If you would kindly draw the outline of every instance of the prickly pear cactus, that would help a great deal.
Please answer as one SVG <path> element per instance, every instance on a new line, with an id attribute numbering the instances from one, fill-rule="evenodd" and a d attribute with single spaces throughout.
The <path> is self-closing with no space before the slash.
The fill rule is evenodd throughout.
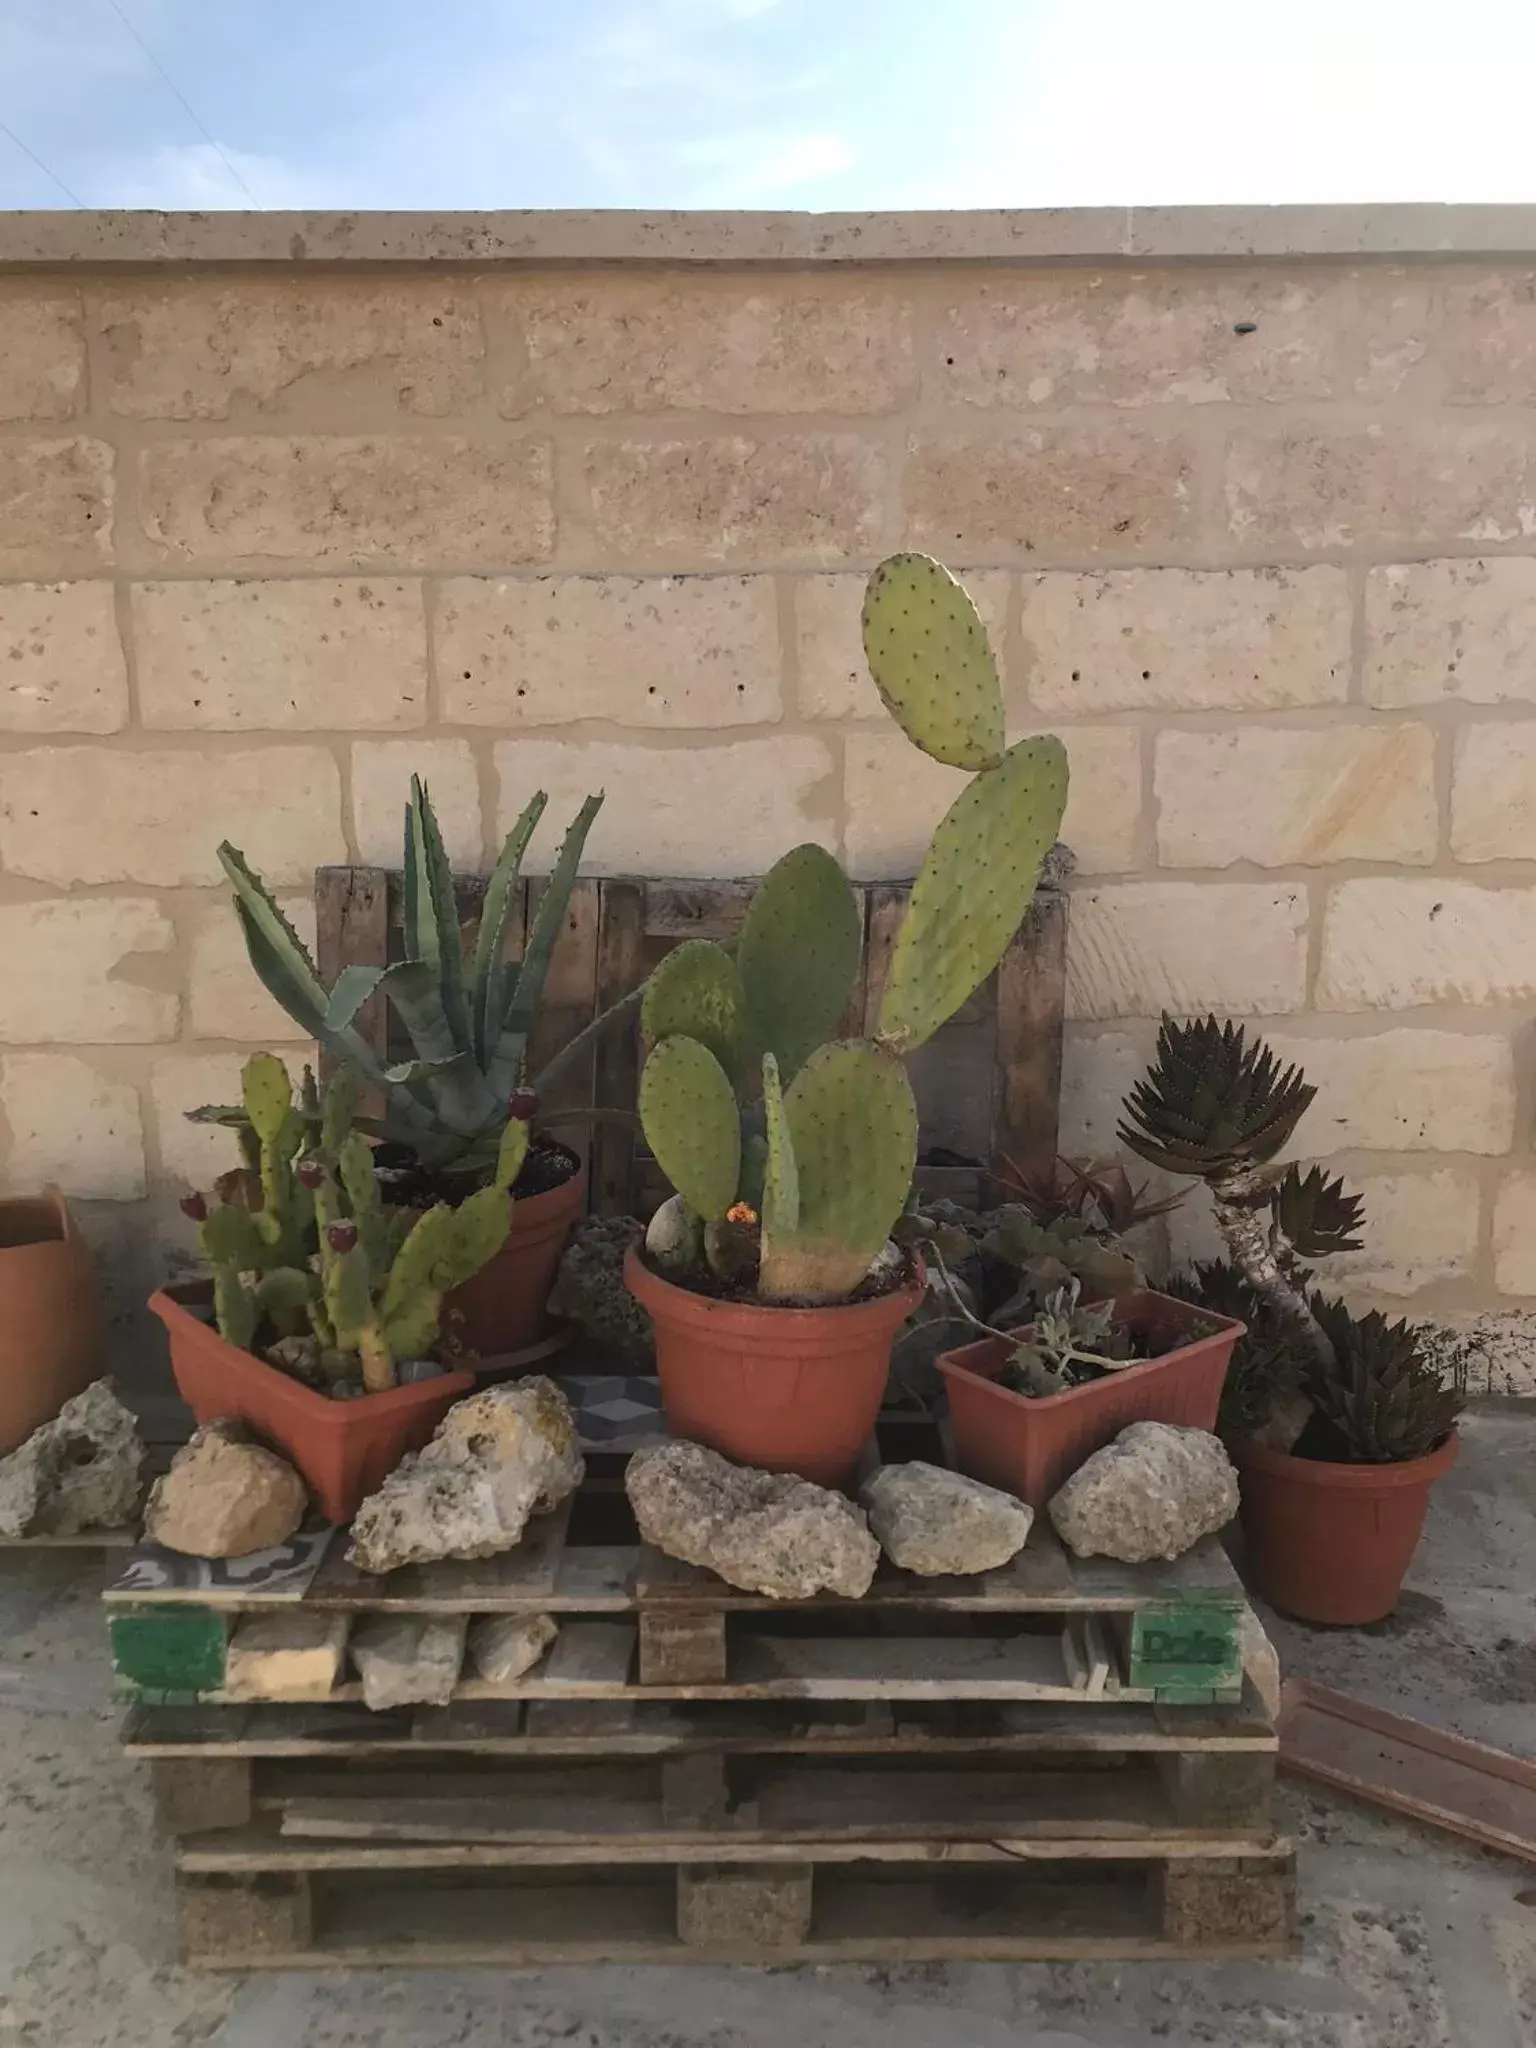
<path id="1" fill-rule="evenodd" d="M 741 974 L 729 956 L 708 939 L 685 940 L 662 958 L 647 982 L 641 1004 L 641 1031 L 646 1046 L 654 1046 L 669 1038 L 682 1034 L 706 1046 L 734 1082 L 741 1073 L 746 1040 L 746 1000 Z"/>
<path id="2" fill-rule="evenodd" d="M 822 1046 L 810 1057 L 783 1099 L 783 1117 L 793 1157 L 798 1213 L 792 1230 L 773 1232 L 767 1226 L 767 1195 L 759 1292 L 764 1299 L 835 1299 L 859 1286 L 904 1206 L 916 1163 L 918 1117 L 906 1070 L 895 1057 L 865 1043 L 847 1042 Z M 773 1147 L 770 1124 L 770 1181 L 773 1174 Z"/>
<path id="3" fill-rule="evenodd" d="M 1068 791 L 1067 753 L 1058 738 L 1047 736 L 1017 742 L 997 766 L 980 773 L 962 790 L 937 828 L 914 885 L 893 952 L 878 1015 L 877 1039 L 896 1053 L 923 1044 L 975 991 L 998 964 L 1028 908 L 1044 857 L 1056 839 Z"/>
<path id="4" fill-rule="evenodd" d="M 968 594 L 944 566 L 928 557 L 911 553 L 892 556 L 875 570 L 867 587 L 862 616 L 863 639 L 868 667 L 884 702 L 913 742 L 938 761 L 960 768 L 980 770 L 996 766 L 1004 752 L 1005 724 L 1001 687 L 985 629 Z"/>
<path id="5" fill-rule="evenodd" d="M 754 1068 L 765 1053 L 773 1053 L 784 1085 L 789 1085 L 814 1047 L 827 1041 L 837 1027 L 852 988 L 863 942 L 858 902 L 834 857 L 818 845 L 804 844 L 779 859 L 755 891 L 742 928 L 737 956 Z"/>
<path id="6" fill-rule="evenodd" d="M 735 1199 L 741 1168 L 741 1120 L 734 1089 L 722 1065 L 704 1044 L 685 1036 L 674 1036 L 655 1046 L 646 1062 L 639 1092 L 639 1109 L 645 1137 L 669 1181 L 695 1214 L 708 1219 L 721 1218 Z"/>

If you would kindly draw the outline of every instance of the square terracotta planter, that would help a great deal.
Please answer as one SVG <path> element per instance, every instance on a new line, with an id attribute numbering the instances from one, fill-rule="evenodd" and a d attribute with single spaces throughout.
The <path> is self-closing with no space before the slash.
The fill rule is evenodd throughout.
<path id="1" fill-rule="evenodd" d="M 1246 1325 L 1148 1290 L 1118 1298 L 1110 1310 L 1116 1322 L 1144 1335 L 1173 1336 L 1197 1324 L 1218 1326 L 1213 1333 L 1055 1396 L 1027 1397 L 997 1383 L 1014 1343 L 1027 1337 L 1032 1327 L 941 1354 L 937 1362 L 946 1383 L 955 1463 L 965 1473 L 1012 1493 L 1039 1510 L 1078 1466 L 1135 1421 L 1154 1421 L 1214 1431 L 1229 1358 Z"/>
<path id="2" fill-rule="evenodd" d="M 468 1372 L 451 1372 L 427 1381 L 345 1401 L 333 1400 L 222 1338 L 215 1326 L 196 1312 L 212 1303 L 211 1283 L 198 1282 L 166 1288 L 152 1296 L 149 1306 L 167 1328 L 176 1386 L 199 1424 L 227 1417 L 238 1418 L 297 1467 L 327 1520 L 344 1524 L 408 1451 L 422 1447 L 454 1401 L 474 1390 L 475 1380 Z"/>

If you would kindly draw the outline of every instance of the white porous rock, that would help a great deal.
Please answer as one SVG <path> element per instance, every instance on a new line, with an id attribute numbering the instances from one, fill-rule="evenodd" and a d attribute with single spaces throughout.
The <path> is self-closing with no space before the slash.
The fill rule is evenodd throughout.
<path id="1" fill-rule="evenodd" d="M 443 1558 L 473 1559 L 498 1554 L 517 1545 L 531 1515 L 548 1512 L 578 1487 L 585 1472 L 569 1402 L 553 1381 L 539 1375 L 472 1394 L 449 1410 L 426 1448 L 407 1458 L 359 1508 L 353 1522 L 348 1557 L 363 1571 L 383 1574 L 401 1565 Z"/>
<path id="2" fill-rule="evenodd" d="M 920 1461 L 880 1466 L 861 1486 L 860 1497 L 873 1531 L 893 1565 L 924 1576 L 973 1574 L 994 1569 L 1008 1562 L 1023 1547 L 1033 1523 L 1033 1510 L 1014 1496 L 955 1471 Z"/>
<path id="3" fill-rule="evenodd" d="M 142 1469 L 145 1451 L 134 1417 L 104 1377 L 67 1401 L 53 1420 L 42 1425 L 0 1462 L 0 1536 L 11 1538 L 40 1534 L 67 1535 L 92 1529 L 121 1527 L 136 1520 L 142 1493 Z"/>
<path id="4" fill-rule="evenodd" d="M 1130 1563 L 1175 1559 L 1204 1537 L 1224 1527 L 1238 1511 L 1238 1477 L 1219 1439 L 1209 1432 L 1154 1422 L 1138 1422 L 1127 1427 L 1112 1443 L 1090 1456 L 1050 1500 L 1047 1512 L 1064 1543 L 1079 1557 L 1102 1555 Z"/>
<path id="5" fill-rule="evenodd" d="M 880 1554 L 862 1512 L 843 1495 L 795 1477 L 740 1467 L 701 1445 L 676 1440 L 637 1451 L 630 1460 L 624 1483 L 643 1538 L 668 1555 L 711 1570 L 734 1587 L 780 1599 L 805 1598 L 827 1589 L 852 1599 L 868 1591 Z"/>

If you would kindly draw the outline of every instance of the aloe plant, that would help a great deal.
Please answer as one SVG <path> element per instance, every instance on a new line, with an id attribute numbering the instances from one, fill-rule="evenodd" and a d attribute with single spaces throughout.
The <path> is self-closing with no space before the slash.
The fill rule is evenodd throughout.
<path id="1" fill-rule="evenodd" d="M 597 1036 L 634 1010 L 641 992 L 626 997 L 576 1036 L 535 1076 L 527 1073 L 528 1051 L 556 939 L 563 926 L 586 840 L 603 798 L 589 795 L 566 832 L 539 902 L 520 964 L 503 957 L 527 845 L 548 804 L 545 792 L 535 793 L 508 834 L 485 890 L 478 933 L 471 950 L 461 936 L 451 870 L 426 786 L 414 776 L 406 812 L 403 870 L 404 958 L 389 966 L 348 965 L 327 988 L 307 948 L 244 855 L 226 840 L 219 848 L 253 969 L 301 1031 L 386 1094 L 386 1115 L 363 1129 L 410 1145 L 425 1166 L 484 1183 L 493 1173 L 502 1130 L 513 1113 L 525 1121 L 563 1073 L 589 1052 Z M 358 1012 L 375 994 L 384 996 L 404 1026 L 414 1057 L 389 1065 L 357 1028 Z M 239 1122 L 240 1110 L 199 1111 L 204 1120 Z"/>

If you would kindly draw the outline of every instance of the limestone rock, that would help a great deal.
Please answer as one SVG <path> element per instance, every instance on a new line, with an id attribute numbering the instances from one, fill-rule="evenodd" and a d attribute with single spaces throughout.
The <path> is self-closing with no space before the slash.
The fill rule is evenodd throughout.
<path id="1" fill-rule="evenodd" d="M 649 1315 L 623 1284 L 623 1267 L 627 1250 L 643 1236 L 637 1219 L 622 1217 L 588 1217 L 576 1228 L 565 1251 L 548 1301 L 551 1312 L 569 1319 L 631 1370 L 654 1371 L 654 1339 Z"/>
<path id="2" fill-rule="evenodd" d="M 1219 1439 L 1208 1432 L 1153 1422 L 1131 1424 L 1112 1443 L 1092 1455 L 1048 1502 L 1048 1513 L 1060 1537 L 1077 1556 L 1105 1555 L 1130 1563 L 1175 1558 L 1234 1518 L 1239 1502 L 1238 1478 Z"/>
<path id="3" fill-rule="evenodd" d="M 447 1705 L 460 1676 L 468 1618 L 463 1615 L 436 1617 L 380 1614 L 368 1616 L 353 1629 L 349 1649 L 362 1682 L 365 1705 L 375 1712 L 407 1704 Z"/>
<path id="4" fill-rule="evenodd" d="M 72 1534 L 91 1529 L 120 1527 L 136 1519 L 141 1498 L 144 1449 L 133 1414 L 117 1399 L 109 1381 L 101 1378 L 65 1403 L 56 1418 L 40 1427 L 0 1463 L 0 1536 L 17 1537 L 33 1534 Z"/>
<path id="5" fill-rule="evenodd" d="M 229 1699 L 297 1702 L 328 1701 L 341 1674 L 350 1619 L 347 1614 L 276 1608 L 240 1615 L 227 1645 L 224 1689 Z"/>
<path id="6" fill-rule="evenodd" d="M 531 1670 L 540 1661 L 558 1636 L 558 1626 L 550 1614 L 479 1615 L 470 1622 L 467 1644 L 468 1662 L 478 1677 L 494 1683 L 510 1683 Z"/>
<path id="7" fill-rule="evenodd" d="M 797 1478 L 736 1466 L 707 1448 L 682 1440 L 636 1451 L 629 1462 L 624 1483 L 643 1538 L 670 1556 L 713 1570 L 729 1584 L 778 1599 L 806 1598 L 825 1589 L 856 1599 L 869 1589 L 880 1553 L 862 1514 L 846 1497 Z"/>
<path id="8" fill-rule="evenodd" d="M 549 1511 L 579 1486 L 585 1470 L 569 1403 L 551 1380 L 533 1376 L 470 1395 L 450 1409 L 425 1449 L 407 1458 L 359 1508 L 353 1522 L 349 1558 L 364 1571 L 381 1574 L 404 1564 L 448 1557 L 470 1559 L 494 1555 L 512 1548 L 521 1538 L 530 1515 Z"/>
<path id="9" fill-rule="evenodd" d="M 971 1574 L 990 1570 L 1006 1563 L 1023 1547 L 1032 1525 L 1034 1510 L 1013 1496 L 960 1473 L 919 1461 L 879 1467 L 859 1491 L 873 1531 L 889 1559 L 898 1567 L 923 1575 Z"/>
<path id="10" fill-rule="evenodd" d="M 250 1440 L 241 1423 L 221 1419 L 198 1429 L 151 1491 L 145 1512 L 145 1533 L 152 1541 L 184 1554 L 208 1558 L 238 1557 L 287 1542 L 303 1521 L 308 1497 L 302 1478 L 283 1457 Z"/>

